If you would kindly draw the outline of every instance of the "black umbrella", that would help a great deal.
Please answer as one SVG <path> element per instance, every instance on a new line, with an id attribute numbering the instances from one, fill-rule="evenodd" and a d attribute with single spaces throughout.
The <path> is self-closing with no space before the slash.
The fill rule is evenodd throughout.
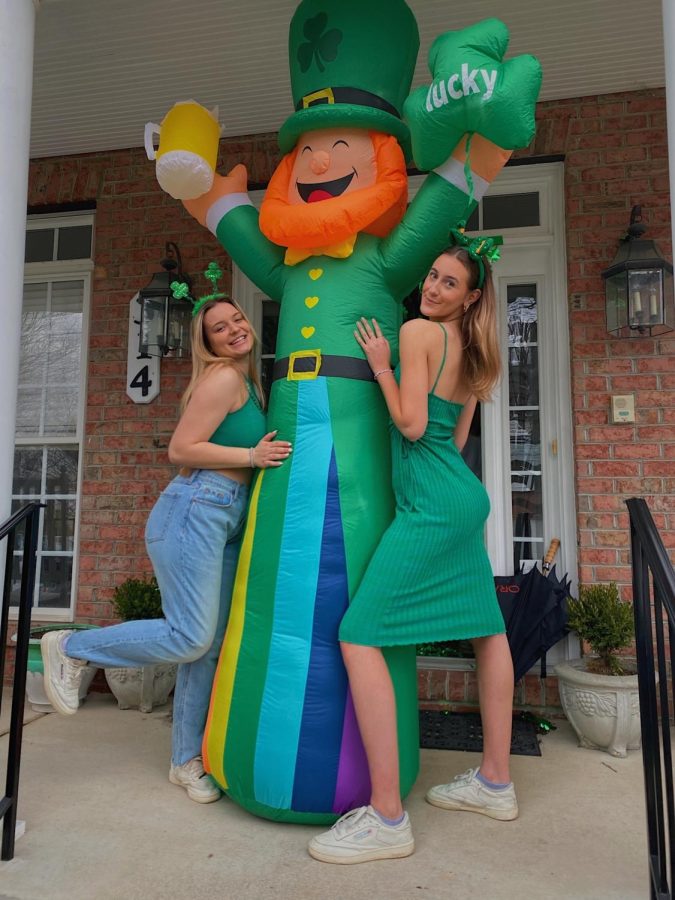
<path id="1" fill-rule="evenodd" d="M 507 636 L 513 659 L 515 681 L 519 680 L 534 664 L 537 660 L 541 659 L 541 676 L 546 678 L 546 652 L 568 633 L 567 600 L 569 596 L 569 582 L 565 576 L 562 580 L 556 576 L 555 567 L 549 569 L 559 543 L 556 538 L 552 543 L 542 565 L 548 575 L 543 574 L 536 565 L 527 572 L 521 571 L 513 576 L 496 576 L 494 580 L 498 599 L 507 629 Z"/>

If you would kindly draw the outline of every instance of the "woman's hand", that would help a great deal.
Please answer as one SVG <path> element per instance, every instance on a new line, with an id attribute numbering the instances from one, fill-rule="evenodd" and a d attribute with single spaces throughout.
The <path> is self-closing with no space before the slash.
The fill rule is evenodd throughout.
<path id="1" fill-rule="evenodd" d="M 252 459 L 256 468 L 280 467 L 292 452 L 292 445 L 286 441 L 275 440 L 276 430 L 266 434 L 252 450 Z"/>
<path id="2" fill-rule="evenodd" d="M 355 338 L 365 353 L 368 362 L 373 372 L 378 372 L 392 368 L 389 361 L 391 361 L 390 346 L 388 340 L 384 337 L 376 320 L 372 319 L 372 326 L 366 318 L 362 317 L 356 324 Z"/>

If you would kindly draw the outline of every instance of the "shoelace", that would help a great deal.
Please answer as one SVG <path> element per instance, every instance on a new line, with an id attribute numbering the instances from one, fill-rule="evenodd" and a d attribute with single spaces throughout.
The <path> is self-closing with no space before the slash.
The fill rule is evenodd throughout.
<path id="1" fill-rule="evenodd" d="M 333 825 L 332 829 L 337 837 L 342 837 L 362 818 L 367 814 L 367 807 L 363 806 L 349 812 L 344 815 Z"/>
<path id="2" fill-rule="evenodd" d="M 196 757 L 192 759 L 182 767 L 188 775 L 198 778 L 203 778 L 206 774 L 203 767 L 203 763 L 201 757 Z"/>
<path id="3" fill-rule="evenodd" d="M 462 783 L 468 783 L 474 778 L 475 769 L 469 768 L 464 772 L 458 775 L 453 778 L 453 782 Z"/>
<path id="4" fill-rule="evenodd" d="M 79 679 L 82 668 L 82 666 L 75 663 L 69 659 L 65 659 L 63 667 L 63 680 L 67 688 L 74 688 L 78 686 Z"/>

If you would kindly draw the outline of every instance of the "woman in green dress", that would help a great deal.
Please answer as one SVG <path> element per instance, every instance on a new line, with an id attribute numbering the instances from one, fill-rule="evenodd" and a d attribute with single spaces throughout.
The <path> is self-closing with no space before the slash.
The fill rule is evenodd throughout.
<path id="1" fill-rule="evenodd" d="M 484 745 L 481 766 L 429 790 L 425 799 L 443 809 L 475 811 L 502 821 L 517 818 L 518 808 L 509 770 L 513 684 L 513 666 L 483 536 L 490 504 L 484 487 L 460 457 L 477 402 L 487 400 L 500 375 L 495 298 L 489 263 L 491 239 L 469 239 L 458 233 L 456 245 L 443 252 L 433 264 L 422 286 L 421 311 L 426 318 L 408 321 L 400 331 L 400 370 L 392 371 L 389 345 L 376 320 L 360 319 L 355 334 L 379 384 L 390 413 L 395 519 L 383 536 L 340 628 L 340 639 L 362 738 L 367 753 L 371 784 L 371 804 L 346 814 L 328 831 L 311 839 L 309 853 L 321 861 L 346 864 L 406 856 L 415 850 L 408 816 L 402 808 L 398 777 L 396 706 L 391 680 L 380 648 L 441 640 L 472 639 L 477 662 Z"/>

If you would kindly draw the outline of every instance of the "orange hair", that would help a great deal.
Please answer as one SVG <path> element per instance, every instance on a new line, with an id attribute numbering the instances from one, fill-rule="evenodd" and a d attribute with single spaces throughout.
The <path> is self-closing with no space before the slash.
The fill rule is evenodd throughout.
<path id="1" fill-rule="evenodd" d="M 289 202 L 289 185 L 298 147 L 282 159 L 270 180 L 260 211 L 260 229 L 267 238 L 278 245 L 300 249 L 312 249 L 340 242 L 362 231 L 384 238 L 401 221 L 407 205 L 407 178 L 404 156 L 395 137 L 375 132 L 369 132 L 375 152 L 377 172 L 376 184 L 358 189 L 330 199 L 311 204 Z"/>

